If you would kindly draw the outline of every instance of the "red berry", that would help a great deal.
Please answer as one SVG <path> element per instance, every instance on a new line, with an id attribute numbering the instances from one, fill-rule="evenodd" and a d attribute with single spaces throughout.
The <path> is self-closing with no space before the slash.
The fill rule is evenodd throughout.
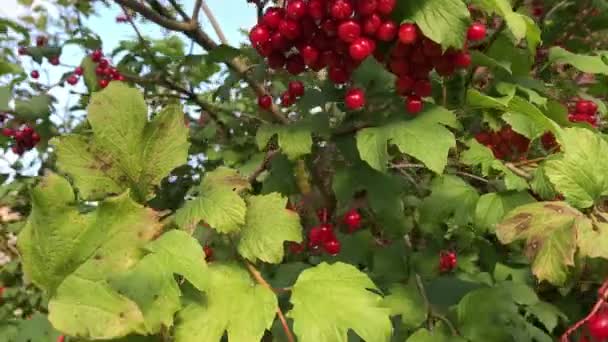
<path id="1" fill-rule="evenodd" d="M 312 19 L 317 20 L 321 20 L 325 17 L 326 13 L 325 8 L 326 10 L 326 7 L 325 0 L 310 0 L 308 5 L 308 9 L 309 15 Z"/>
<path id="2" fill-rule="evenodd" d="M 47 39 L 46 37 L 42 36 L 38 36 L 36 39 L 36 46 L 41 47 L 45 45 L 46 45 Z"/>
<path id="3" fill-rule="evenodd" d="M 32 132 L 31 138 L 33 143 L 36 144 L 40 141 L 40 135 L 38 133 L 34 132 L 33 134 Z"/>
<path id="4" fill-rule="evenodd" d="M 49 64 L 56 66 L 60 64 L 60 60 L 58 56 L 53 56 L 49 58 Z"/>
<path id="5" fill-rule="evenodd" d="M 98 81 L 98 85 L 102 88 L 106 88 L 109 84 L 109 80 L 105 79 L 101 79 Z"/>
<path id="6" fill-rule="evenodd" d="M 298 38 L 300 36 L 301 32 L 300 25 L 295 21 L 287 19 L 285 19 L 280 22 L 279 29 L 280 34 L 284 37 L 289 40 L 294 40 Z"/>
<path id="7" fill-rule="evenodd" d="M 251 30 L 249 34 L 249 37 L 251 42 L 254 47 L 258 47 L 266 42 L 270 39 L 270 32 L 266 26 L 257 24 Z"/>
<path id="8" fill-rule="evenodd" d="M 104 69 L 108 67 L 109 65 L 109 61 L 106 59 L 100 59 L 98 63 L 98 66 Z"/>
<path id="9" fill-rule="evenodd" d="M 379 15 L 375 14 L 373 14 L 365 18 L 362 23 L 362 30 L 365 35 L 371 36 L 375 36 L 379 28 L 382 24 L 382 20 Z"/>
<path id="10" fill-rule="evenodd" d="M 352 20 L 348 20 L 341 23 L 338 27 L 338 36 L 343 42 L 351 43 L 357 39 L 361 34 L 361 26 L 356 21 Z"/>
<path id="11" fill-rule="evenodd" d="M 586 322 L 586 326 L 590 335 L 597 341 L 602 341 L 608 338 L 608 312 L 604 311 L 600 311 L 594 315 Z"/>
<path id="12" fill-rule="evenodd" d="M 595 115 L 597 113 L 598 109 L 598 105 L 593 101 L 588 101 L 589 103 L 589 107 L 588 114 L 591 115 Z"/>
<path id="13" fill-rule="evenodd" d="M 415 82 L 415 80 L 409 76 L 405 75 L 404 75 L 397 78 L 395 86 L 398 94 L 403 96 L 408 95 L 409 95 L 414 88 Z"/>
<path id="14" fill-rule="evenodd" d="M 290 56 L 287 60 L 286 64 L 286 68 L 289 73 L 295 76 L 300 74 L 305 71 L 306 66 L 305 66 L 303 58 L 298 54 L 295 54 Z"/>
<path id="15" fill-rule="evenodd" d="M 300 81 L 290 81 L 288 85 L 288 92 L 295 98 L 297 98 L 303 96 L 305 91 L 304 84 Z"/>
<path id="16" fill-rule="evenodd" d="M 74 73 L 79 76 L 83 75 L 83 68 L 79 66 L 80 67 L 76 67 L 74 70 Z"/>
<path id="17" fill-rule="evenodd" d="M 258 98 L 258 104 L 260 108 L 266 110 L 270 108 L 271 108 L 273 101 L 272 97 L 269 95 L 263 95 L 259 97 Z"/>
<path id="18" fill-rule="evenodd" d="M 119 81 L 125 81 L 125 77 L 121 74 L 115 74 L 113 78 L 114 80 Z"/>
<path id="19" fill-rule="evenodd" d="M 467 39 L 471 41 L 479 41 L 485 39 L 486 35 L 486 26 L 482 23 L 473 23 L 469 28 L 467 34 Z"/>
<path id="20" fill-rule="evenodd" d="M 64 335 L 60 335 L 59 337 L 58 335 L 57 342 L 63 342 L 65 341 L 65 337 Z"/>
<path id="21" fill-rule="evenodd" d="M 349 48 L 349 53 L 352 59 L 360 61 L 363 60 L 373 53 L 375 49 L 375 43 L 367 38 L 359 38 L 351 44 Z"/>
<path id="22" fill-rule="evenodd" d="M 305 246 L 303 243 L 289 242 L 288 246 L 291 253 L 294 254 L 300 254 L 305 251 Z"/>
<path id="23" fill-rule="evenodd" d="M 577 100 L 575 107 L 575 111 L 582 114 L 588 114 L 592 115 L 596 113 L 590 113 L 590 101 L 583 100 L 579 100 L 578 102 Z"/>
<path id="24" fill-rule="evenodd" d="M 340 243 L 337 239 L 333 239 L 331 240 L 325 241 L 323 244 L 323 248 L 327 253 L 331 255 L 336 255 L 340 253 L 341 247 Z"/>
<path id="25" fill-rule="evenodd" d="M 412 44 L 413 44 L 417 41 L 418 35 L 417 28 L 415 24 L 407 23 L 403 23 L 399 28 L 399 34 L 398 32 L 400 42 L 407 45 Z"/>
<path id="26" fill-rule="evenodd" d="M 103 56 L 103 54 L 101 50 L 96 50 L 91 54 L 91 58 L 93 62 L 99 62 Z"/>
<path id="27" fill-rule="evenodd" d="M 288 107 L 292 106 L 295 102 L 295 100 L 293 96 L 288 92 L 284 92 L 281 96 L 281 105 L 284 107 Z"/>
<path id="28" fill-rule="evenodd" d="M 6 137 L 11 137 L 15 135 L 15 130 L 14 130 L 10 128 L 3 128 L 2 131 L 2 135 Z"/>
<path id="29" fill-rule="evenodd" d="M 472 61 L 471 55 L 469 53 L 465 52 L 459 52 L 454 55 L 454 63 L 456 67 L 460 68 L 465 69 L 469 67 Z"/>
<path id="30" fill-rule="evenodd" d="M 106 71 L 106 69 L 99 66 L 97 68 L 96 66 L 95 72 L 97 76 L 101 76 L 105 75 Z"/>
<path id="31" fill-rule="evenodd" d="M 327 223 L 329 219 L 329 213 L 327 208 L 322 208 L 317 211 L 317 216 L 320 222 L 323 223 Z"/>
<path id="32" fill-rule="evenodd" d="M 334 65 L 329 68 L 328 76 L 331 81 L 336 84 L 341 84 L 345 83 L 349 80 L 350 76 L 350 74 L 342 67 L 338 65 Z"/>
<path id="33" fill-rule="evenodd" d="M 348 231 L 352 233 L 353 232 L 360 228 L 361 224 L 361 216 L 357 209 L 350 209 L 344 216 L 343 220 L 344 224 L 348 227 Z"/>
<path id="34" fill-rule="evenodd" d="M 275 7 L 270 7 L 265 13 L 262 18 L 262 22 L 268 27 L 272 29 L 276 29 L 278 28 L 280 23 L 284 16 L 284 12 L 283 9 Z"/>
<path id="35" fill-rule="evenodd" d="M 41 76 L 40 75 L 39 71 L 35 70 L 33 70 L 34 71 L 31 71 L 30 75 L 33 79 L 37 79 Z"/>
<path id="36" fill-rule="evenodd" d="M 541 138 L 541 142 L 543 146 L 546 150 L 551 150 L 558 146 L 555 135 L 551 132 L 545 132 Z"/>
<path id="37" fill-rule="evenodd" d="M 395 74 L 399 76 L 401 76 L 409 74 L 410 70 L 410 65 L 409 65 L 407 60 L 403 59 L 400 59 L 392 58 L 389 65 L 391 71 Z"/>
<path id="38" fill-rule="evenodd" d="M 455 252 L 449 251 L 441 251 L 440 253 L 440 257 L 439 268 L 441 272 L 449 272 L 453 270 L 456 266 L 457 264 L 457 257 Z"/>
<path id="39" fill-rule="evenodd" d="M 423 107 L 423 103 L 420 97 L 416 95 L 409 95 L 407 99 L 406 104 L 406 108 L 408 113 L 413 114 L 417 114 L 422 111 Z"/>
<path id="40" fill-rule="evenodd" d="M 28 52 L 27 48 L 23 46 L 19 46 L 18 49 L 18 54 L 21 55 L 26 55 Z"/>
<path id="41" fill-rule="evenodd" d="M 540 6 L 534 6 L 532 10 L 532 15 L 536 17 L 540 17 L 542 16 L 544 12 L 544 8 L 543 7 L 539 5 Z"/>
<path id="42" fill-rule="evenodd" d="M 300 0 L 292 0 L 290 1 L 289 1 L 286 7 L 286 16 L 291 19 L 298 20 L 305 16 L 308 12 L 307 5 L 304 1 Z"/>
<path id="43" fill-rule="evenodd" d="M 205 256 L 205 260 L 207 261 L 211 261 L 213 257 L 214 253 L 214 252 L 211 246 L 205 245 L 203 248 L 203 249 Z"/>
<path id="44" fill-rule="evenodd" d="M 393 40 L 397 34 L 398 29 L 396 24 L 393 20 L 388 20 L 384 22 L 378 27 L 376 34 L 376 38 L 377 36 L 378 40 L 388 42 Z"/>
<path id="45" fill-rule="evenodd" d="M 366 105 L 365 93 L 362 89 L 358 88 L 352 88 L 347 91 L 345 97 L 345 104 L 348 109 L 352 110 L 356 110 L 360 109 Z"/>
<path id="46" fill-rule="evenodd" d="M 396 5 L 396 0 L 377 0 L 377 10 L 380 14 L 385 15 L 387 15 L 391 14 L 394 9 Z"/>
<path id="47" fill-rule="evenodd" d="M 377 8 L 377 1 L 375 0 L 357 0 L 356 3 L 356 9 L 358 14 L 364 17 L 369 16 L 375 13 Z"/>
<path id="48" fill-rule="evenodd" d="M 332 17 L 337 20 L 342 20 L 347 19 L 351 17 L 353 13 L 353 8 L 349 0 L 337 0 L 330 6 L 330 12 Z"/>
<path id="49" fill-rule="evenodd" d="M 314 47 L 310 45 L 305 45 L 300 51 L 300 53 L 304 62 L 307 66 L 312 66 L 316 64 L 319 58 L 320 53 L 319 50 Z"/>
<path id="50" fill-rule="evenodd" d="M 414 93 L 419 96 L 422 97 L 427 97 L 431 96 L 432 92 L 432 86 L 430 81 L 426 80 L 417 80 L 414 86 Z"/>
<path id="51" fill-rule="evenodd" d="M 333 232 L 333 227 L 329 224 L 324 223 L 319 226 L 312 228 L 309 232 L 308 239 L 309 237 L 309 242 L 312 246 L 316 246 L 329 240 L 335 239 L 335 236 Z"/>
<path id="52" fill-rule="evenodd" d="M 74 75 L 70 75 L 67 79 L 67 83 L 71 85 L 74 85 L 78 83 L 78 78 L 77 76 L 73 74 Z"/>

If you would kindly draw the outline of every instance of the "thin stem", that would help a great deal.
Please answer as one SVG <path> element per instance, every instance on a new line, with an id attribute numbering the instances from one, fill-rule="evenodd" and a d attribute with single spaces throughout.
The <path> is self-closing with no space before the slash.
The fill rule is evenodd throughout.
<path id="1" fill-rule="evenodd" d="M 527 180 L 532 180 L 533 178 L 534 177 L 527 172 L 519 168 L 512 163 L 505 163 L 504 165 L 511 171 L 517 175 Z"/>
<path id="2" fill-rule="evenodd" d="M 272 287 L 263 277 L 260 272 L 256 269 L 254 265 L 247 261 L 244 262 L 248 270 L 255 280 L 261 285 L 274 292 L 276 291 Z M 285 317 L 280 307 L 277 304 L 277 314 L 281 322 L 284 331 L 289 342 L 295 342 L 295 338 L 288 325 Z"/>
<path id="3" fill-rule="evenodd" d="M 473 179 L 484 183 L 488 183 L 490 182 L 486 179 L 475 175 L 467 172 L 459 171 L 454 172 L 458 175 L 459 175 Z"/>
<path id="4" fill-rule="evenodd" d="M 193 7 L 192 20 L 198 24 L 199 20 L 199 15 L 201 7 L 203 4 L 203 0 L 195 0 L 194 6 Z"/>
<path id="5" fill-rule="evenodd" d="M 229 43 L 219 23 L 213 13 L 204 0 L 196 0 L 201 2 L 202 8 L 202 9 L 212 26 L 219 39 L 222 44 L 229 45 Z"/>
<path id="6" fill-rule="evenodd" d="M 249 182 L 252 183 L 256 180 L 259 175 L 267 169 L 269 165 L 272 160 L 279 152 L 279 150 L 269 150 L 264 157 L 263 161 L 249 177 Z"/>
<path id="7" fill-rule="evenodd" d="M 147 19 L 160 25 L 168 29 L 185 32 L 195 29 L 191 22 L 180 22 L 163 16 L 151 8 L 147 6 L 142 3 L 135 0 L 114 0 L 117 4 L 124 6 L 133 10 L 140 14 Z"/>
<path id="8" fill-rule="evenodd" d="M 182 8 L 179 3 L 178 4 L 176 0 L 169 0 L 170 3 L 177 13 L 181 16 L 184 21 L 190 21 L 190 19 L 187 14 Z"/>

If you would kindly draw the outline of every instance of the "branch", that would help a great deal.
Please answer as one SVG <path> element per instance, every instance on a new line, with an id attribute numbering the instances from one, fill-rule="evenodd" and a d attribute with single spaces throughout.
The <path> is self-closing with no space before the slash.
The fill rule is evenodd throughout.
<path id="1" fill-rule="evenodd" d="M 275 291 L 270 284 L 266 281 L 258 270 L 249 262 L 245 260 L 245 264 L 248 270 L 255 280 L 261 285 L 274 292 Z M 295 338 L 288 325 L 285 317 L 280 307 L 277 304 L 277 314 L 281 322 L 284 331 L 289 342 L 296 342 Z"/>
<path id="2" fill-rule="evenodd" d="M 193 9 L 192 20 L 198 24 L 199 20 L 199 15 L 201 7 L 203 4 L 203 0 L 195 0 L 195 3 Z"/>
<path id="3" fill-rule="evenodd" d="M 140 14 L 147 19 L 161 26 L 171 30 L 183 32 L 195 30 L 196 26 L 191 23 L 193 22 L 181 22 L 174 20 L 168 18 L 161 15 L 155 11 L 151 8 L 136 0 L 113 0 L 117 3 L 122 6 L 124 6 Z"/>
<path id="4" fill-rule="evenodd" d="M 248 180 L 251 184 L 252 183 L 258 178 L 261 173 L 265 171 L 268 167 L 273 158 L 279 153 L 279 149 L 275 149 L 273 150 L 269 150 L 264 157 L 263 161 L 249 177 Z"/>
<path id="5" fill-rule="evenodd" d="M 169 0 L 170 3 L 175 10 L 183 19 L 185 21 L 189 22 L 190 20 L 190 19 L 187 14 L 182 8 L 179 3 L 178 4 L 176 0 Z"/>
<path id="6" fill-rule="evenodd" d="M 504 165 L 511 171 L 518 176 L 523 178 L 529 181 L 530 179 L 531 181 L 534 177 L 527 172 L 519 168 L 512 163 L 505 163 Z"/>
<path id="7" fill-rule="evenodd" d="M 229 45 L 229 43 L 225 35 L 213 13 L 204 0 L 196 0 L 201 3 L 202 7 L 202 9 L 212 26 L 218 37 L 222 43 L 222 44 Z"/>

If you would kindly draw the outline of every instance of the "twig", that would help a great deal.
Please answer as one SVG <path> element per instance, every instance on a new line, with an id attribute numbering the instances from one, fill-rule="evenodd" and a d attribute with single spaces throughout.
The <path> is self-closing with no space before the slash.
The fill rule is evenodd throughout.
<path id="1" fill-rule="evenodd" d="M 161 15 L 155 11 L 151 8 L 138 1 L 134 0 L 113 0 L 117 3 L 122 6 L 124 6 L 140 14 L 147 19 L 160 25 L 168 29 L 184 32 L 191 31 L 196 28 L 194 26 L 191 22 L 181 22 L 174 20 L 168 18 Z"/>
<path id="2" fill-rule="evenodd" d="M 190 19 L 187 14 L 182 8 L 178 2 L 174 0 L 169 0 L 170 3 L 177 13 L 181 16 L 184 21 L 190 21 Z"/>
<path id="3" fill-rule="evenodd" d="M 459 175 L 473 179 L 484 183 L 488 183 L 490 182 L 486 179 L 475 175 L 467 172 L 461 171 L 457 171 L 455 172 L 458 176 Z"/>
<path id="4" fill-rule="evenodd" d="M 270 284 L 266 281 L 258 270 L 249 262 L 245 260 L 245 264 L 248 270 L 255 280 L 261 285 L 274 292 L 275 291 Z M 280 307 L 277 304 L 277 314 L 281 322 L 284 331 L 289 342 L 295 342 L 295 338 L 288 325 L 285 317 Z"/>
<path id="5" fill-rule="evenodd" d="M 192 20 L 198 24 L 199 20 L 199 15 L 201 7 L 203 4 L 203 0 L 195 0 L 194 6 L 193 7 Z"/>
<path id="6" fill-rule="evenodd" d="M 263 161 L 249 177 L 248 179 L 250 183 L 253 183 L 261 173 L 265 171 L 268 167 L 273 158 L 279 153 L 279 152 L 278 148 L 274 150 L 269 150 L 264 157 Z"/>
<path id="7" fill-rule="evenodd" d="M 527 180 L 532 180 L 533 178 L 534 177 L 525 171 L 519 168 L 512 163 L 505 163 L 504 165 L 511 171 L 517 175 Z"/>
<path id="8" fill-rule="evenodd" d="M 522 166 L 526 165 L 535 164 L 543 161 L 547 159 L 547 157 L 538 157 L 540 158 L 531 159 L 513 163 L 513 165 L 518 166 Z"/>
<path id="9" fill-rule="evenodd" d="M 447 325 L 451 332 L 455 337 L 460 335 L 458 331 L 453 324 L 448 318 L 441 314 L 434 312 L 434 311 L 426 294 L 425 288 L 421 278 L 419 274 L 415 274 L 415 279 L 417 288 L 424 302 L 427 312 L 427 320 L 430 318 L 436 318 L 442 321 Z"/>
<path id="10" fill-rule="evenodd" d="M 398 164 L 392 164 L 391 163 L 390 168 L 395 169 L 421 169 L 426 168 L 426 166 L 422 164 L 406 163 L 402 163 Z"/>
<path id="11" fill-rule="evenodd" d="M 608 298 L 608 278 L 603 283 L 598 291 L 598 295 L 599 297 L 592 309 L 587 316 L 580 320 L 565 331 L 561 337 L 559 342 L 569 342 L 570 335 L 571 335 L 578 329 L 592 318 L 602 307 L 606 302 Z"/>
<path id="12" fill-rule="evenodd" d="M 222 29 L 213 13 L 204 0 L 198 0 L 196 1 L 200 1 L 202 5 L 202 9 L 212 26 L 219 39 L 222 44 L 229 45 L 229 43 Z"/>

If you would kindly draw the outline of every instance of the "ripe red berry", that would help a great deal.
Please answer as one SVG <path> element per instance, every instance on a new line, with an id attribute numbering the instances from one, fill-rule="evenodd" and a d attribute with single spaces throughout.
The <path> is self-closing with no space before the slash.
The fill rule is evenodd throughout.
<path id="1" fill-rule="evenodd" d="M 442 54 L 442 50 L 441 45 L 436 43 L 433 41 L 427 38 L 426 38 L 422 40 L 422 46 L 423 46 L 422 50 L 424 55 L 428 57 L 440 57 Z"/>
<path id="2" fill-rule="evenodd" d="M 59 335 L 56 342 L 63 342 L 65 341 L 65 337 L 64 335 L 60 335 L 60 337 Z"/>
<path id="3" fill-rule="evenodd" d="M 15 135 L 15 130 L 14 130 L 10 128 L 3 128 L 2 131 L 2 135 L 6 137 L 11 137 Z"/>
<path id="4" fill-rule="evenodd" d="M 371 36 L 375 36 L 379 28 L 382 24 L 382 20 L 379 15 L 375 14 L 373 14 L 365 18 L 362 23 L 362 30 L 365 35 Z"/>
<path id="5" fill-rule="evenodd" d="M 359 23 L 353 20 L 348 20 L 341 23 L 338 27 L 338 36 L 341 40 L 345 42 L 350 43 L 354 42 L 361 34 L 361 27 Z"/>
<path id="6" fill-rule="evenodd" d="M 46 45 L 47 39 L 46 37 L 42 36 L 38 36 L 36 39 L 36 46 L 41 47 Z"/>
<path id="7" fill-rule="evenodd" d="M 337 0 L 330 6 L 330 12 L 332 17 L 337 20 L 343 20 L 347 19 L 351 17 L 353 13 L 353 8 L 349 0 Z"/>
<path id="8" fill-rule="evenodd" d="M 412 44 L 413 44 L 417 41 L 418 35 L 417 28 L 415 24 L 409 23 L 403 23 L 399 28 L 399 34 L 398 32 L 400 42 L 407 45 Z"/>
<path id="9" fill-rule="evenodd" d="M 310 17 L 315 20 L 321 20 L 325 17 L 326 13 L 325 8 L 326 10 L 326 5 L 325 0 L 310 0 L 308 4 L 308 12 Z"/>
<path id="10" fill-rule="evenodd" d="M 289 73 L 295 76 L 300 74 L 305 71 L 306 66 L 305 66 L 303 58 L 298 54 L 294 54 L 289 57 L 286 62 L 286 68 Z"/>
<path id="11" fill-rule="evenodd" d="M 541 142 L 545 150 L 552 150 L 558 146 L 558 144 L 555 135 L 551 132 L 545 132 L 541 138 Z"/>
<path id="12" fill-rule="evenodd" d="M 284 16 L 284 12 L 282 8 L 272 7 L 270 7 L 265 13 L 262 18 L 262 23 L 268 27 L 269 28 L 273 29 L 277 29 L 278 28 L 280 23 Z"/>
<path id="13" fill-rule="evenodd" d="M 336 239 L 332 239 L 332 240 L 325 241 L 323 244 L 323 248 L 327 253 L 331 255 L 338 255 L 341 249 L 341 245 L 340 242 Z"/>
<path id="14" fill-rule="evenodd" d="M 409 95 L 406 101 L 406 109 L 408 113 L 413 114 L 417 114 L 422 111 L 423 107 L 423 103 L 420 97 L 416 95 Z"/>
<path id="15" fill-rule="evenodd" d="M 349 53 L 352 59 L 359 61 L 363 60 L 369 56 L 374 52 L 375 48 L 375 43 L 371 40 L 367 38 L 359 38 L 350 45 L 349 49 Z"/>
<path id="16" fill-rule="evenodd" d="M 297 98 L 303 96 L 305 91 L 304 84 L 300 81 L 290 81 L 288 85 L 288 90 L 291 95 L 295 98 Z"/>
<path id="17" fill-rule="evenodd" d="M 101 50 L 96 50 L 92 52 L 91 57 L 92 61 L 95 62 L 99 62 L 103 56 L 103 54 Z"/>
<path id="18" fill-rule="evenodd" d="M 35 70 L 33 70 L 34 71 L 31 71 L 30 75 L 33 79 L 37 79 L 41 76 L 40 75 L 39 71 Z"/>
<path id="19" fill-rule="evenodd" d="M 18 54 L 21 55 L 26 55 L 28 51 L 26 47 L 22 46 L 19 46 L 18 49 Z"/>
<path id="20" fill-rule="evenodd" d="M 83 75 L 83 68 L 79 66 L 74 69 L 74 74 L 75 74 L 79 76 Z"/>
<path id="21" fill-rule="evenodd" d="M 589 107 L 588 114 L 591 115 L 595 115 L 597 113 L 598 109 L 598 105 L 593 101 L 588 101 L 589 103 Z"/>
<path id="22" fill-rule="evenodd" d="M 350 77 L 350 74 L 342 67 L 338 65 L 334 65 L 329 68 L 328 76 L 331 81 L 336 84 L 342 84 L 347 82 Z"/>
<path id="23" fill-rule="evenodd" d="M 309 232 L 308 238 L 310 246 L 317 246 L 320 244 L 330 240 L 335 239 L 335 236 L 333 232 L 333 228 L 330 224 L 324 223 L 319 226 L 313 228 Z"/>
<path id="24" fill-rule="evenodd" d="M 98 81 L 98 85 L 102 88 L 106 88 L 109 84 L 109 80 L 105 79 L 101 79 Z"/>
<path id="25" fill-rule="evenodd" d="M 100 59 L 98 63 L 98 66 L 105 69 L 106 68 L 109 66 L 109 61 L 106 59 Z"/>
<path id="26" fill-rule="evenodd" d="M 479 41 L 485 39 L 486 35 L 486 26 L 482 23 L 473 23 L 469 28 L 467 34 L 467 39 L 471 41 Z"/>
<path id="27" fill-rule="evenodd" d="M 105 75 L 106 71 L 106 69 L 99 66 L 97 66 L 95 70 L 95 72 L 97 76 L 101 76 Z"/>
<path id="28" fill-rule="evenodd" d="M 253 27 L 250 31 L 249 36 L 251 43 L 254 47 L 258 47 L 266 42 L 270 39 L 270 32 L 266 26 L 258 24 Z"/>
<path id="29" fill-rule="evenodd" d="M 281 106 L 286 107 L 288 107 L 292 106 L 295 102 L 295 100 L 293 96 L 287 91 L 281 95 Z"/>
<path id="30" fill-rule="evenodd" d="M 415 82 L 415 80 L 411 77 L 407 75 L 404 75 L 399 77 L 396 81 L 395 86 L 398 94 L 403 96 L 408 95 L 409 95 L 414 88 Z"/>
<path id="31" fill-rule="evenodd" d="M 427 97 L 431 96 L 432 92 L 432 86 L 430 81 L 428 80 L 417 80 L 414 86 L 414 93 L 419 96 L 425 98 L 423 97 Z"/>
<path id="32" fill-rule="evenodd" d="M 308 12 L 307 4 L 304 1 L 300 0 L 290 0 L 287 5 L 286 7 L 286 11 L 285 12 L 287 17 L 296 20 L 298 20 L 305 16 Z"/>
<path id="33" fill-rule="evenodd" d="M 73 74 L 74 75 L 70 75 L 67 79 L 67 83 L 71 85 L 74 85 L 78 83 L 78 78 L 77 76 Z"/>
<path id="34" fill-rule="evenodd" d="M 271 108 L 273 101 L 272 97 L 269 95 L 263 95 L 258 97 L 258 104 L 260 108 L 266 110 L 270 108 Z"/>
<path id="35" fill-rule="evenodd" d="M 272 69 L 280 69 L 284 67 L 286 60 L 283 54 L 284 53 L 274 52 L 268 56 L 268 66 Z"/>
<path id="36" fill-rule="evenodd" d="M 298 38 L 300 36 L 301 32 L 300 25 L 295 21 L 287 19 L 285 19 L 280 22 L 279 27 L 279 31 L 282 36 L 289 40 L 294 40 Z"/>
<path id="37" fill-rule="evenodd" d="M 396 0 L 377 0 L 377 12 L 383 15 L 387 15 L 391 14 L 394 9 L 396 5 Z"/>
<path id="38" fill-rule="evenodd" d="M 579 100 L 578 102 L 577 100 L 575 107 L 575 111 L 578 113 L 592 115 L 596 113 L 590 113 L 590 101 L 583 100 Z"/>
<path id="39" fill-rule="evenodd" d="M 301 50 L 300 48 L 300 53 L 304 62 L 307 66 L 311 66 L 311 67 L 316 64 L 319 58 L 320 53 L 319 50 L 314 47 L 310 45 L 304 45 Z"/>
<path id="40" fill-rule="evenodd" d="M 469 67 L 472 61 L 471 55 L 467 52 L 462 51 L 457 53 L 454 56 L 454 63 L 456 67 L 460 68 L 465 69 Z"/>
<path id="41" fill-rule="evenodd" d="M 362 89 L 358 88 L 352 88 L 347 91 L 345 97 L 345 104 L 348 109 L 352 110 L 356 110 L 360 109 L 366 105 L 365 93 Z"/>
<path id="42" fill-rule="evenodd" d="M 397 29 L 397 25 L 393 20 L 388 20 L 384 22 L 378 27 L 376 34 L 376 37 L 381 41 L 389 42 L 393 40 L 397 34 L 398 28 Z"/>
<path id="43" fill-rule="evenodd" d="M 586 326 L 590 335 L 594 340 L 599 341 L 603 341 L 608 338 L 608 312 L 604 311 L 600 311 L 594 315 L 586 322 Z"/>
<path id="44" fill-rule="evenodd" d="M 289 242 L 288 246 L 291 253 L 294 254 L 300 254 L 305 251 L 305 246 L 303 243 Z"/>
<path id="45" fill-rule="evenodd" d="M 457 257 L 455 252 L 451 251 L 441 251 L 440 253 L 440 257 L 439 268 L 441 272 L 449 272 L 453 270 L 456 266 L 457 264 Z"/>
<path id="46" fill-rule="evenodd" d="M 208 262 L 212 260 L 213 258 L 214 252 L 211 246 L 206 245 L 203 247 L 203 251 L 205 256 L 205 260 Z"/>
<path id="47" fill-rule="evenodd" d="M 344 224 L 348 227 L 348 231 L 352 233 L 353 232 L 359 229 L 361 225 L 361 216 L 357 209 L 350 209 L 344 216 L 343 220 Z"/>

